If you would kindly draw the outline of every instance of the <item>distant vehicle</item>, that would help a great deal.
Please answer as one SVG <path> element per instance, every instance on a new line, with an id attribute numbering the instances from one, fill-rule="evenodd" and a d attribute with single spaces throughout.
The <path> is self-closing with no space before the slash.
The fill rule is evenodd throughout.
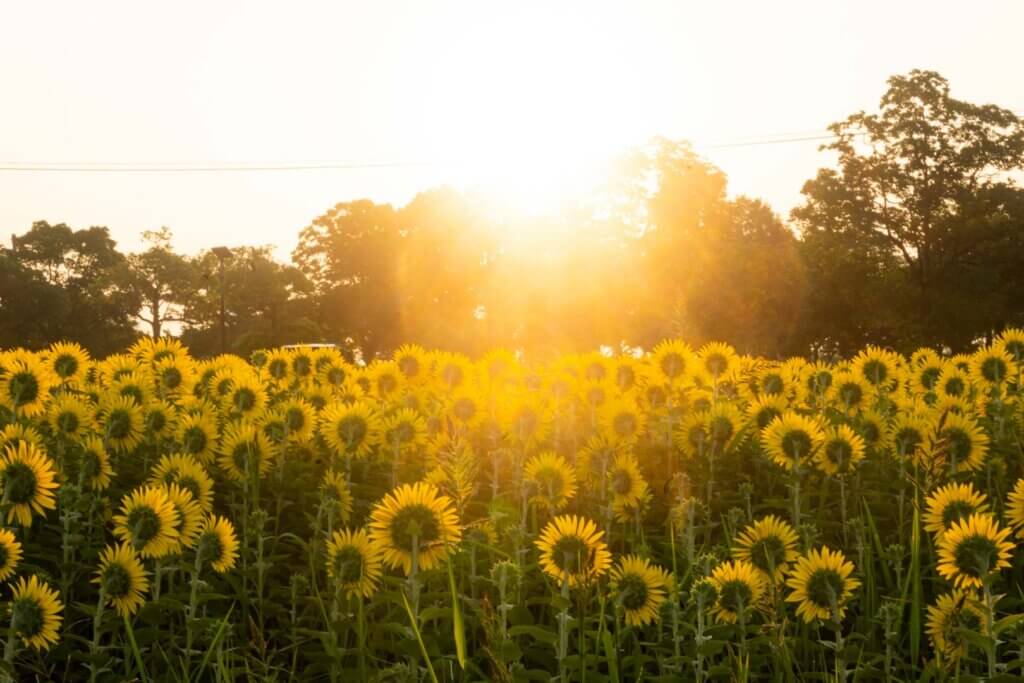
<path id="1" fill-rule="evenodd" d="M 300 349 L 320 349 L 327 348 L 329 349 L 338 348 L 338 344 L 328 343 L 302 343 L 298 344 L 291 344 L 282 346 L 281 348 L 289 350 Z"/>

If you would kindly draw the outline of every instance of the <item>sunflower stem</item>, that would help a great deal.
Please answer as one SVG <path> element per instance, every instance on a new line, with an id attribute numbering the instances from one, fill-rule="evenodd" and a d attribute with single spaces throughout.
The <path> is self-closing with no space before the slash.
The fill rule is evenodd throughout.
<path id="1" fill-rule="evenodd" d="M 96 610 L 93 620 L 93 635 L 91 643 L 90 651 L 94 658 L 95 658 L 99 651 L 99 644 L 101 633 L 101 627 L 106 599 L 105 590 L 101 583 Z M 97 675 L 97 668 L 95 662 L 90 664 L 90 682 L 94 683 Z"/>
<path id="2" fill-rule="evenodd" d="M 983 584 L 983 591 L 985 603 L 986 635 L 990 641 L 990 647 L 986 649 L 988 670 L 988 677 L 991 681 L 996 675 L 996 638 L 994 632 L 994 600 L 991 589 L 991 575 L 985 577 Z"/>
<path id="3" fill-rule="evenodd" d="M 569 580 L 567 575 L 562 578 L 561 595 L 563 599 L 563 607 L 558 617 L 559 627 L 558 655 L 560 674 L 560 680 L 564 683 L 568 683 L 568 671 L 566 660 L 568 653 L 568 645 L 569 597 Z"/>
<path id="4" fill-rule="evenodd" d="M 194 625 L 198 603 L 198 591 L 203 560 L 202 553 L 203 547 L 201 543 L 197 548 L 195 562 L 191 580 L 190 597 L 186 623 L 186 641 L 185 664 L 185 671 L 190 672 Z"/>
<path id="5" fill-rule="evenodd" d="M 4 679 L 5 683 L 11 683 L 14 679 L 12 675 L 14 671 L 14 663 L 17 650 L 17 630 L 15 620 L 15 613 L 12 611 L 9 634 L 6 642 L 4 658 L 12 674 L 4 674 Z"/>

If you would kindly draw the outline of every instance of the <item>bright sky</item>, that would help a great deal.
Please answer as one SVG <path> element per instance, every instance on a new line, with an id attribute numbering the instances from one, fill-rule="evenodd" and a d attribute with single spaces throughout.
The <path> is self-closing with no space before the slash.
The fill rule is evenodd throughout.
<path id="1" fill-rule="evenodd" d="M 0 31 L 0 162 L 186 163 L 207 165 L 258 162 L 428 162 L 401 167 L 312 171 L 224 173 L 0 173 L 0 233 L 4 240 L 41 219 L 82 227 L 105 224 L 125 249 L 137 248 L 141 231 L 169 225 L 180 249 L 190 252 L 220 244 L 275 244 L 286 258 L 302 226 L 337 202 L 361 197 L 403 204 L 420 190 L 447 183 L 468 187 L 507 186 L 514 197 L 530 202 L 583 182 L 583 170 L 654 135 L 689 138 L 729 175 L 731 192 L 765 197 L 783 215 L 799 201 L 800 185 L 828 160 L 812 142 L 711 149 L 710 144 L 816 132 L 860 108 L 874 109 L 888 76 L 917 67 L 937 70 L 950 80 L 954 96 L 1024 111 L 1019 33 L 1024 23 L 1024 2 L 923 2 L 613 2 L 270 2 L 209 0 L 158 5 L 138 2 L 6 2 Z"/>

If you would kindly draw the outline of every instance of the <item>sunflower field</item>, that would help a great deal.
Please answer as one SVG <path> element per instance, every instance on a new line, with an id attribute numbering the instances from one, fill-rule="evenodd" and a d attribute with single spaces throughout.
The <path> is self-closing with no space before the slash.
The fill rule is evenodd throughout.
<path id="1" fill-rule="evenodd" d="M 476 359 L 406 344 L 389 359 L 354 365 L 333 349 L 284 349 L 199 360 L 173 339 L 141 340 L 126 353 L 96 360 L 74 344 L 0 351 L 0 634 L 5 644 L 0 679 L 62 681 L 641 681 L 869 681 L 1020 680 L 1024 672 L 1024 586 L 1018 540 L 1024 533 L 1024 330 L 1008 330 L 972 355 L 942 355 L 924 348 L 907 357 L 874 346 L 845 361 L 770 360 L 739 355 L 728 345 L 713 342 L 698 349 L 667 339 L 649 353 L 564 355 L 541 363 L 501 349 Z"/>

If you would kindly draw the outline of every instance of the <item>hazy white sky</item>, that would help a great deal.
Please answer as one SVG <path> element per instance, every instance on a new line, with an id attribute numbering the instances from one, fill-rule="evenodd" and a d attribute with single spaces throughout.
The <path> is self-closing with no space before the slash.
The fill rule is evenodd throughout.
<path id="1" fill-rule="evenodd" d="M 179 2 L 162 5 L 134 2 L 4 2 L 0 30 L 0 162 L 215 163 L 320 161 L 429 163 L 405 167 L 253 173 L 0 173 L 0 236 L 25 231 L 34 220 L 108 226 L 125 249 L 136 248 L 140 231 L 169 225 L 179 248 L 189 252 L 220 244 L 275 244 L 286 257 L 300 228 L 337 201 L 366 197 L 404 204 L 415 192 L 441 184 L 510 187 L 513 197 L 529 198 L 576 182 L 585 167 L 657 134 L 690 139 L 729 175 L 731 192 L 762 196 L 783 214 L 799 201 L 800 185 L 827 161 L 814 142 L 713 149 L 705 145 L 783 134 L 811 134 L 858 109 L 875 107 L 889 75 L 915 68 L 936 69 L 949 79 L 955 96 L 1024 111 L 1024 57 L 1019 43 L 1024 1 L 878 2 L 518 2 Z"/>

